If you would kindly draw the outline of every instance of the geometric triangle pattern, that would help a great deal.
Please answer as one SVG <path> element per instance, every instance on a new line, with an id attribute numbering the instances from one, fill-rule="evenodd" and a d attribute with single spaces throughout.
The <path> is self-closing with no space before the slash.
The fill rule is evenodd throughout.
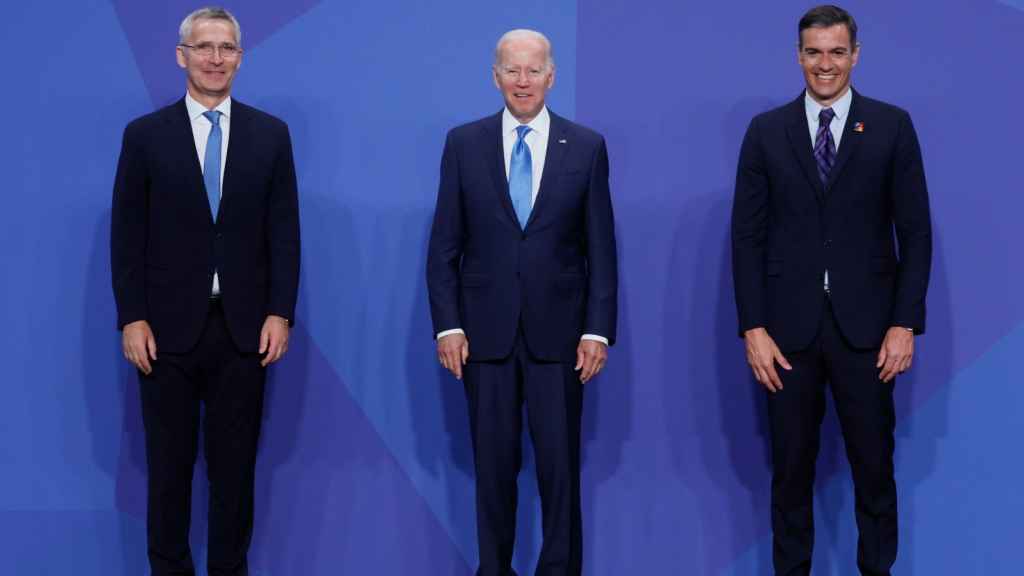
<path id="1" fill-rule="evenodd" d="M 184 16 L 201 5 L 185 0 L 172 0 L 160 2 L 141 2 L 130 0 L 111 0 L 151 97 L 155 106 L 162 106 L 180 97 L 184 91 L 180 74 L 176 74 L 175 47 L 179 40 L 178 28 Z M 317 4 L 320 0 L 295 0 L 287 2 L 247 2 L 240 0 L 230 0 L 221 5 L 232 12 L 241 24 L 243 49 L 248 51 L 257 47 L 268 37 Z"/>

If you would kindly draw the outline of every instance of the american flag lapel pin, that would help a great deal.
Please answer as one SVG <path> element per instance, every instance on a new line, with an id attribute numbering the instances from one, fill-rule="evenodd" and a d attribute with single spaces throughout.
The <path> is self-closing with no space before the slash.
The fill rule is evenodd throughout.
<path id="1" fill-rule="evenodd" d="M 856 122 L 853 127 L 853 131 L 857 133 L 863 133 L 865 129 L 864 123 L 862 122 Z"/>

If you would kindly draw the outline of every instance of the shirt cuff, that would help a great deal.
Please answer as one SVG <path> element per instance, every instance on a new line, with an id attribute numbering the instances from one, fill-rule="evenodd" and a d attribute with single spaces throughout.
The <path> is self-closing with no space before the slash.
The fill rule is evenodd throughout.
<path id="1" fill-rule="evenodd" d="M 441 332 L 436 335 L 436 339 L 439 340 L 444 337 L 453 334 L 466 334 L 461 328 L 456 328 L 454 329 L 446 330 Z"/>
<path id="2" fill-rule="evenodd" d="M 610 345 L 608 339 L 600 335 L 588 334 L 583 334 L 580 340 L 591 340 L 600 342 L 606 345 Z M 466 334 L 460 327 L 455 329 L 446 330 L 436 334 L 436 340 L 452 334 Z"/>

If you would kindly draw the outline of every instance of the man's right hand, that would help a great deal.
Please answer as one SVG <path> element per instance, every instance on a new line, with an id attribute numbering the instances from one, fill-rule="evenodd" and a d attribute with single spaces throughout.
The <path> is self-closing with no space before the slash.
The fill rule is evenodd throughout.
<path id="1" fill-rule="evenodd" d="M 454 374 L 457 379 L 462 380 L 462 368 L 469 356 L 469 348 L 468 341 L 465 335 L 461 333 L 454 333 L 441 337 L 437 342 L 437 349 L 440 362 L 442 366 Z"/>
<path id="2" fill-rule="evenodd" d="M 152 370 L 151 361 L 157 360 L 157 350 L 154 336 L 148 322 L 144 320 L 140 320 L 124 325 L 123 330 L 122 345 L 125 358 L 146 375 L 151 374 Z"/>
<path id="3" fill-rule="evenodd" d="M 747 359 L 755 378 L 770 391 L 774 393 L 782 390 L 783 386 L 775 367 L 776 362 L 784 369 L 791 370 L 792 368 L 764 327 L 759 327 L 748 330 L 743 334 L 746 344 Z"/>

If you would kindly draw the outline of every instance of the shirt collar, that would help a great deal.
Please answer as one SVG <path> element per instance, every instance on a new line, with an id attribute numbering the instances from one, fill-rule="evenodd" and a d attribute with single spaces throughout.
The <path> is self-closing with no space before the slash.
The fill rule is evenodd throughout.
<path id="1" fill-rule="evenodd" d="M 835 119 L 839 121 L 840 126 L 844 126 L 852 103 L 853 90 L 850 86 L 844 95 L 830 106 L 835 113 Z M 804 101 L 806 114 L 809 122 L 817 123 L 819 118 L 819 113 L 824 107 L 812 98 L 805 89 L 805 96 Z"/>
<path id="2" fill-rule="evenodd" d="M 548 133 L 550 125 L 550 116 L 545 104 L 536 117 L 526 124 L 528 126 L 539 135 L 544 135 Z M 521 124 L 511 113 L 506 106 L 502 114 L 502 134 L 507 135 L 511 132 L 515 132 L 516 128 Z"/>
<path id="3" fill-rule="evenodd" d="M 204 106 L 197 101 L 186 91 L 185 102 L 189 117 L 191 121 L 195 121 L 199 117 L 208 110 Z M 230 119 L 231 113 L 231 97 L 229 96 L 213 109 L 220 112 L 224 116 Z"/>

